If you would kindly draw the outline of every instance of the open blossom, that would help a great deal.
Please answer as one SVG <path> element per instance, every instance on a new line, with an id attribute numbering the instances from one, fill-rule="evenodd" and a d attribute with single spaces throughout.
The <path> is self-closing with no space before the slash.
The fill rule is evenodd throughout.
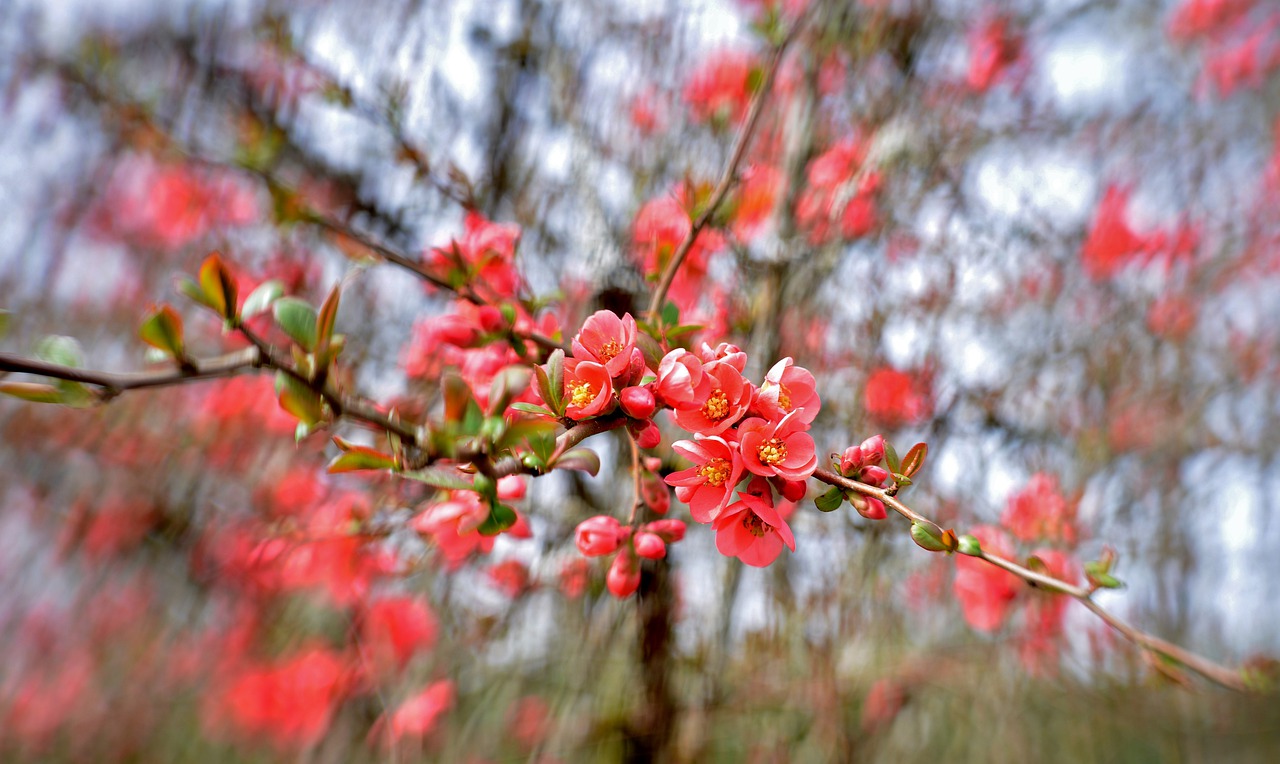
<path id="1" fill-rule="evenodd" d="M 879 368 L 868 377 L 864 391 L 864 404 L 867 412 L 880 421 L 893 424 L 904 422 L 918 422 L 929 415 L 931 406 L 929 398 L 922 381 L 916 379 L 904 372 L 890 368 Z"/>
<path id="2" fill-rule="evenodd" d="M 607 555 L 617 550 L 623 540 L 627 538 L 630 531 L 612 516 L 598 515 L 581 522 L 577 527 L 575 533 L 575 541 L 579 550 L 584 556 L 591 557 Z"/>
<path id="3" fill-rule="evenodd" d="M 393 741 L 401 741 L 406 739 L 420 740 L 430 734 L 437 724 L 441 716 L 451 708 L 454 702 L 455 690 L 453 682 L 448 680 L 441 680 L 431 684 L 422 691 L 406 700 L 387 716 L 380 720 L 374 732 L 383 732 Z"/>
<path id="4" fill-rule="evenodd" d="M 581 360 L 596 362 L 605 366 L 611 378 L 620 377 L 629 370 L 633 350 L 635 349 L 636 327 L 635 319 L 628 313 L 620 318 L 611 311 L 601 309 L 587 318 L 579 334 L 573 338 L 572 348 L 574 357 Z"/>
<path id="5" fill-rule="evenodd" d="M 698 352 L 699 357 L 704 364 L 709 364 L 715 362 L 727 363 L 740 372 L 744 372 L 747 358 L 745 353 L 736 345 L 724 341 L 712 348 L 708 343 L 703 342 Z"/>
<path id="6" fill-rule="evenodd" d="M 766 477 L 777 477 L 790 481 L 803 481 L 811 476 L 817 465 L 817 455 L 812 437 L 806 432 L 808 427 L 800 417 L 801 411 L 795 410 L 776 422 L 754 417 L 744 420 L 739 427 L 739 442 L 744 466 L 752 473 Z"/>
<path id="7" fill-rule="evenodd" d="M 956 557 L 956 573 L 953 585 L 954 596 L 960 602 L 965 620 L 973 628 L 980 631 L 993 632 L 1002 624 L 1014 599 L 1021 587 L 1021 581 L 1014 575 L 979 558 L 961 555 Z M 977 526 L 970 531 L 979 541 L 984 551 L 1006 558 L 1013 557 L 1013 545 L 1007 534 L 999 529 L 988 526 Z"/>
<path id="8" fill-rule="evenodd" d="M 767 373 L 755 399 L 753 408 L 769 419 L 777 421 L 793 411 L 797 411 L 797 418 L 806 424 L 812 423 L 819 411 L 820 403 L 813 375 L 807 370 L 794 365 L 790 356 L 781 360 Z"/>
<path id="9" fill-rule="evenodd" d="M 752 72 L 756 65 L 751 55 L 745 51 L 727 50 L 713 54 L 693 73 L 684 89 L 684 97 L 695 119 L 705 121 L 715 119 L 738 121 L 745 115 L 751 96 L 751 86 Z"/>
<path id="10" fill-rule="evenodd" d="M 1056 477 L 1043 472 L 1035 474 L 1024 489 L 1011 496 L 1001 519 L 1002 524 L 1016 537 L 1025 541 L 1048 541 L 1074 543 L 1076 536 L 1075 525 L 1075 508 L 1062 494 Z"/>
<path id="11" fill-rule="evenodd" d="M 691 515 L 696 522 L 705 523 L 711 522 L 729 503 L 733 490 L 743 474 L 743 463 L 736 447 L 719 437 L 712 436 L 691 441 L 687 439 L 673 443 L 673 449 L 694 463 L 693 467 L 673 473 L 665 478 L 667 483 L 675 488 L 676 496 L 689 506 Z"/>
<path id="12" fill-rule="evenodd" d="M 698 409 L 710 393 L 711 379 L 703 374 L 703 362 L 696 356 L 681 347 L 671 351 L 660 361 L 654 393 L 663 405 L 676 409 Z"/>
<path id="13" fill-rule="evenodd" d="M 718 435 L 724 432 L 739 420 L 749 408 L 754 392 L 749 382 L 745 380 L 737 369 L 726 363 L 714 363 L 703 366 L 703 373 L 710 378 L 710 391 L 696 408 L 676 409 L 675 422 L 685 429 L 704 436 Z"/>
<path id="14" fill-rule="evenodd" d="M 493 223 L 477 213 L 469 211 L 464 220 L 464 234 L 462 238 L 451 241 L 449 245 L 431 250 L 424 259 L 431 270 L 442 277 L 452 269 L 460 266 L 465 268 L 474 285 L 486 290 L 496 297 L 513 297 L 518 290 L 521 282 L 514 265 L 515 248 L 520 236 L 519 226 Z"/>
<path id="15" fill-rule="evenodd" d="M 488 516 L 488 509 L 481 501 L 477 493 L 470 491 L 452 491 L 449 500 L 431 505 L 411 521 L 411 527 L 422 534 L 431 536 L 444 558 L 448 569 L 455 570 L 473 553 L 486 553 L 492 550 L 494 537 L 480 534 L 477 529 Z"/>
<path id="16" fill-rule="evenodd" d="M 564 394 L 567 401 L 566 415 L 571 419 L 578 420 L 586 419 L 604 413 L 612 399 L 612 382 L 608 371 L 605 366 L 594 362 L 571 358 L 564 361 Z"/>
<path id="17" fill-rule="evenodd" d="M 784 545 L 791 550 L 795 551 L 795 540 L 789 526 L 773 506 L 771 491 L 763 478 L 755 478 L 746 492 L 739 492 L 739 501 L 729 505 L 713 522 L 717 548 L 723 555 L 737 557 L 745 564 L 757 567 L 764 567 L 772 563 L 781 552 Z"/>
<path id="18" fill-rule="evenodd" d="M 633 248 L 634 255 L 645 274 L 659 274 L 664 270 L 675 251 L 692 231 L 692 223 L 686 203 L 676 196 L 668 194 L 646 202 L 637 213 L 633 228 Z M 724 246 L 724 237 L 715 231 L 703 228 L 674 276 L 667 297 L 684 311 L 692 309 L 703 297 L 703 283 L 707 274 L 710 255 Z"/>
<path id="19" fill-rule="evenodd" d="M 380 673 L 403 668 L 418 651 L 428 649 L 434 644 L 438 629 L 435 617 L 425 602 L 411 597 L 387 597 L 370 604 L 362 620 L 362 642 L 368 659 Z"/>
<path id="20" fill-rule="evenodd" d="M 801 228 L 807 230 L 811 243 L 820 244 L 830 241 L 833 236 L 832 224 L 837 222 L 841 235 L 847 239 L 863 236 L 872 231 L 878 222 L 878 214 L 874 196 L 879 187 L 881 179 L 879 173 L 872 171 L 859 173 L 867 155 L 868 142 L 859 136 L 853 136 L 838 143 L 812 161 L 808 169 L 808 185 L 798 200 L 796 212 L 797 221 Z"/>

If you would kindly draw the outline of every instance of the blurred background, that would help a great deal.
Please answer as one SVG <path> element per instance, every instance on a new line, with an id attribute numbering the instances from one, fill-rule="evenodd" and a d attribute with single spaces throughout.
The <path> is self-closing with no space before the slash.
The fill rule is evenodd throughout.
<path id="1" fill-rule="evenodd" d="M 443 322 L 463 309 L 404 270 L 372 262 L 371 241 L 418 258 L 472 235 L 518 236 L 517 277 L 531 315 L 570 336 L 593 309 L 643 312 L 650 282 L 717 181 L 776 44 L 793 28 L 736 186 L 670 293 L 697 342 L 732 341 L 750 353 L 753 380 L 786 355 L 815 373 L 823 406 L 812 432 L 822 455 L 883 432 L 899 449 L 926 440 L 930 463 L 902 498 L 921 513 L 1021 559 L 1034 552 L 1068 579 L 1112 546 L 1124 588 L 1096 599 L 1137 626 L 1232 667 L 1280 654 L 1280 618 L 1274 610 L 1280 421 L 1280 6 L 1261 0 L 949 2 L 942 0 L 504 1 L 13 0 L 0 9 L 0 351 L 78 355 L 86 368 L 132 371 L 148 364 L 137 327 L 153 302 L 171 301 L 184 316 L 192 354 L 211 357 L 239 346 L 173 288 L 214 248 L 236 267 L 243 293 L 269 277 L 315 303 L 346 278 L 339 321 L 354 389 L 413 417 L 435 410 L 441 370 L 453 365 L 481 395 L 504 355 L 450 341 Z M 1280 748 L 1280 704 L 1224 691 L 1136 649 L 1080 606 L 915 548 L 900 522 L 794 506 L 795 552 L 760 570 L 721 556 L 703 526 L 646 569 L 640 600 L 609 597 L 601 561 L 582 558 L 572 542 L 575 524 L 597 513 L 624 516 L 632 493 L 626 442 L 607 433 L 591 441 L 606 462 L 598 477 L 560 473 L 509 488 L 529 532 L 493 542 L 424 530 L 417 520 L 447 499 L 423 484 L 326 474 L 328 434 L 296 440 L 267 376 L 245 375 L 70 408 L 0 399 L 0 759 L 7 761 L 1071 761 L 1270 760 Z M 664 474 L 681 467 L 670 428 L 656 454 Z"/>

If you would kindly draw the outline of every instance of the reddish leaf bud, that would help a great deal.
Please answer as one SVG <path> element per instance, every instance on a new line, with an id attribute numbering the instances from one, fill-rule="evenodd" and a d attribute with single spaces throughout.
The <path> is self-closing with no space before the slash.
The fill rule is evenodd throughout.
<path id="1" fill-rule="evenodd" d="M 650 418 L 656 409 L 656 401 L 654 395 L 647 387 L 633 386 L 623 389 L 619 394 L 619 400 L 622 408 L 630 417 L 641 420 L 646 420 Z"/>
<path id="2" fill-rule="evenodd" d="M 660 537 L 653 533 L 647 532 L 640 532 L 634 535 L 634 545 L 636 554 L 640 557 L 648 559 L 660 559 L 666 556 L 666 549 L 665 544 Z"/>

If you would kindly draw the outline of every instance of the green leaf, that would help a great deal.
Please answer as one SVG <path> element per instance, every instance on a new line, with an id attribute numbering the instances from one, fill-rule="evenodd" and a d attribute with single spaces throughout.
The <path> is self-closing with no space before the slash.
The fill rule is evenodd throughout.
<path id="1" fill-rule="evenodd" d="M 544 407 L 524 402 L 518 402 L 510 404 L 509 409 L 530 414 L 537 416 L 555 418 L 555 413 Z"/>
<path id="2" fill-rule="evenodd" d="M 83 353 L 78 341 L 70 337 L 58 335 L 51 335 L 43 338 L 37 343 L 34 349 L 34 354 L 39 358 L 47 362 L 69 367 L 80 367 L 83 362 Z"/>
<path id="3" fill-rule="evenodd" d="M 1102 561 L 1091 561 L 1084 564 L 1084 571 L 1089 582 L 1097 588 L 1117 589 L 1122 588 L 1126 585 L 1110 573 L 1110 564 Z"/>
<path id="4" fill-rule="evenodd" d="M 504 413 L 514 397 L 522 393 L 529 387 L 530 375 L 526 366 L 511 365 L 501 369 L 492 381 L 489 396 L 489 414 L 494 415 L 500 415 Z"/>
<path id="5" fill-rule="evenodd" d="M 923 468 L 928 451 L 928 447 L 926 443 L 921 442 L 916 444 L 910 449 L 902 460 L 900 472 L 908 477 L 913 477 Z"/>
<path id="6" fill-rule="evenodd" d="M 26 401 L 40 403 L 63 403 L 63 393 L 57 388 L 43 383 L 13 382 L 0 382 L 0 394 L 6 395 Z"/>
<path id="7" fill-rule="evenodd" d="M 281 371 L 276 374 L 275 388 L 282 408 L 305 424 L 310 427 L 323 420 L 323 403 L 319 393 L 292 377 Z"/>
<path id="8" fill-rule="evenodd" d="M 555 437 L 552 431 L 546 430 L 541 432 L 532 433 L 526 437 L 526 441 L 530 449 L 537 458 L 541 461 L 544 466 L 549 462 L 554 452 L 556 445 Z"/>
<path id="9" fill-rule="evenodd" d="M 982 553 L 980 542 L 976 537 L 970 534 L 966 534 L 959 537 L 957 551 L 961 554 L 971 556 L 980 557 Z"/>
<path id="10" fill-rule="evenodd" d="M 886 440 L 884 444 L 886 463 L 891 473 L 902 473 L 901 464 L 898 454 L 891 444 Z"/>
<path id="11" fill-rule="evenodd" d="M 836 510 L 843 504 L 844 497 L 840 487 L 832 486 L 824 493 L 815 499 L 815 504 L 820 511 L 829 512 Z"/>
<path id="12" fill-rule="evenodd" d="M 184 355 L 183 323 L 180 315 L 169 305 L 161 305 L 154 308 L 139 329 L 140 336 L 145 343 L 166 353 L 176 359 L 182 359 Z"/>
<path id="13" fill-rule="evenodd" d="M 178 279 L 177 286 L 178 291 L 192 300 L 213 310 L 221 315 L 221 309 L 216 305 L 212 301 L 204 292 L 200 285 L 194 280 L 187 276 L 183 276 Z"/>
<path id="14" fill-rule="evenodd" d="M 402 477 L 418 481 L 437 488 L 449 490 L 473 490 L 473 483 L 457 471 L 438 468 L 426 468 L 418 471 L 397 473 Z"/>
<path id="15" fill-rule="evenodd" d="M 954 551 L 959 547 L 959 542 L 952 530 L 945 531 L 935 524 L 927 521 L 913 522 L 910 533 L 914 542 L 923 549 L 934 552 Z"/>
<path id="16" fill-rule="evenodd" d="M 275 301 L 273 308 L 274 319 L 285 333 L 307 352 L 312 352 L 315 348 L 317 332 L 317 315 L 315 309 L 309 304 L 299 299 L 291 297 L 282 297 Z"/>
<path id="17" fill-rule="evenodd" d="M 663 307 L 660 315 L 663 325 L 668 326 L 678 326 L 680 313 L 678 306 L 672 301 L 668 301 Z"/>
<path id="18" fill-rule="evenodd" d="M 254 289 L 246 299 L 241 311 L 242 320 L 253 318 L 271 308 L 272 304 L 284 295 L 284 286 L 281 281 L 272 279 L 264 282 Z"/>
<path id="19" fill-rule="evenodd" d="M 675 341 L 681 338 L 694 333 L 703 329 L 705 325 L 697 324 L 676 326 L 666 331 L 667 340 Z"/>
<path id="20" fill-rule="evenodd" d="M 518 516 L 514 509 L 504 504 L 496 503 L 491 506 L 489 514 L 485 521 L 476 529 L 480 534 L 486 536 L 495 536 L 512 527 L 518 521 Z"/>
<path id="21" fill-rule="evenodd" d="M 395 459 L 372 448 L 356 446 L 338 455 L 328 466 L 328 473 L 333 474 L 365 470 L 385 470 L 394 469 L 396 465 Z"/>
<path id="22" fill-rule="evenodd" d="M 601 464 L 599 456 L 592 450 L 585 448 L 576 448 L 564 453 L 550 466 L 560 469 L 569 469 L 583 471 L 594 477 L 598 474 Z"/>
<path id="23" fill-rule="evenodd" d="M 202 263 L 198 272 L 199 286 L 208 300 L 207 304 L 227 319 L 235 318 L 238 305 L 237 298 L 237 286 L 234 276 L 221 258 L 220 253 L 215 251 L 209 254 Z"/>
<path id="24" fill-rule="evenodd" d="M 540 364 L 533 366 L 533 381 L 537 392 L 539 396 L 549 407 L 554 408 L 558 397 L 552 393 L 549 376 L 546 370 Z M 554 411 L 551 415 L 555 416 Z"/>
<path id="25" fill-rule="evenodd" d="M 554 399 L 546 401 L 558 416 L 563 416 L 566 409 L 566 403 L 564 399 L 564 371 L 563 366 L 565 358 L 565 352 L 557 347 L 549 356 L 546 365 L 546 371 L 548 376 L 551 393 Z"/>

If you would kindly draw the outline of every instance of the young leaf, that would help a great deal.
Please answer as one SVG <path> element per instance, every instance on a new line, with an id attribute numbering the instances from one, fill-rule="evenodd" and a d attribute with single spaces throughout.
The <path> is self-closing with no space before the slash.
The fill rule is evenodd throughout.
<path id="1" fill-rule="evenodd" d="M 437 468 L 426 468 L 412 472 L 404 472 L 398 473 L 403 477 L 427 484 L 437 488 L 449 490 L 473 490 L 473 483 L 456 471 Z"/>
<path id="2" fill-rule="evenodd" d="M 592 450 L 585 448 L 577 448 L 564 453 L 551 466 L 555 468 L 577 470 L 586 472 L 594 477 L 598 474 L 601 464 L 599 456 Z"/>
<path id="3" fill-rule="evenodd" d="M 512 527 L 518 521 L 518 516 L 513 508 L 501 503 L 494 503 L 491 507 L 488 517 L 478 526 L 477 531 L 483 536 L 495 536 Z"/>
<path id="4" fill-rule="evenodd" d="M 306 351 L 311 352 L 315 349 L 317 322 L 317 315 L 313 307 L 304 301 L 291 297 L 282 297 L 274 302 L 273 313 L 277 323 L 285 333 Z"/>
<path id="5" fill-rule="evenodd" d="M 42 360 L 59 365 L 71 367 L 78 367 L 82 365 L 83 359 L 83 353 L 78 341 L 71 337 L 56 335 L 51 335 L 45 337 L 38 342 L 34 349 L 35 355 Z"/>
<path id="6" fill-rule="evenodd" d="M 271 307 L 274 302 L 284 294 L 284 286 L 282 282 L 273 279 L 264 282 L 251 292 L 245 301 L 241 311 L 242 320 L 247 320 L 261 314 Z"/>
<path id="7" fill-rule="evenodd" d="M 921 442 L 914 445 L 902 459 L 900 472 L 908 477 L 913 477 L 923 468 L 928 451 L 928 447 L 926 443 Z"/>
<path id="8" fill-rule="evenodd" d="M 340 298 L 341 282 L 333 287 L 319 311 L 315 332 L 317 347 L 326 349 L 333 334 Z"/>
<path id="9" fill-rule="evenodd" d="M 843 504 L 843 493 L 839 487 L 832 486 L 824 493 L 815 499 L 815 504 L 820 511 L 829 512 L 836 510 Z"/>
<path id="10" fill-rule="evenodd" d="M 657 370 L 664 355 L 660 344 L 653 337 L 639 330 L 636 334 L 636 347 L 640 349 L 648 368 Z"/>
<path id="11" fill-rule="evenodd" d="M 469 387 L 461 377 L 454 373 L 448 373 L 443 378 L 442 383 L 444 399 L 444 418 L 447 423 L 460 424 L 466 415 L 470 405 L 474 405 L 474 400 Z"/>
<path id="12" fill-rule="evenodd" d="M 524 402 L 518 402 L 510 404 L 509 409 L 530 414 L 537 416 L 555 418 L 555 413 L 544 407 Z"/>
<path id="13" fill-rule="evenodd" d="M 221 315 L 222 311 L 220 307 L 214 303 L 210 297 L 206 295 L 199 283 L 187 276 L 183 276 L 178 279 L 177 286 L 178 291 L 190 299 L 213 310 Z"/>
<path id="14" fill-rule="evenodd" d="M 395 460 L 391 456 L 381 453 L 375 449 L 359 446 L 354 446 L 338 455 L 328 466 L 328 472 L 333 474 L 364 470 L 384 470 L 395 469 Z"/>
<path id="15" fill-rule="evenodd" d="M 45 403 L 61 403 L 63 398 L 62 393 L 59 389 L 46 384 L 21 382 L 0 382 L 0 394 L 6 395 L 30 402 Z"/>
<path id="16" fill-rule="evenodd" d="M 142 325 L 139 330 L 140 337 L 145 343 L 166 353 L 176 359 L 182 359 L 184 355 L 183 323 L 179 314 L 169 305 L 162 305 L 154 308 Z"/>
<path id="17" fill-rule="evenodd" d="M 680 313 L 678 306 L 672 301 L 668 301 L 661 311 L 661 319 L 663 325 L 673 327 L 678 325 Z"/>
<path id="18" fill-rule="evenodd" d="M 323 419 L 323 406 L 319 393 L 283 372 L 277 372 L 275 386 L 281 407 L 286 411 L 310 427 Z"/>
<path id="19" fill-rule="evenodd" d="M 564 375 L 563 366 L 565 355 L 563 349 L 557 348 L 549 356 L 546 365 L 546 370 L 549 380 L 550 389 L 553 400 L 546 401 L 558 416 L 563 416 L 566 406 L 563 398 L 564 392 Z"/>
<path id="20" fill-rule="evenodd" d="M 902 473 L 901 464 L 898 454 L 891 444 L 886 440 L 884 444 L 886 463 L 891 473 Z"/>
<path id="21" fill-rule="evenodd" d="M 208 300 L 208 304 L 228 320 L 235 317 L 238 305 L 237 285 L 233 275 L 221 258 L 220 253 L 215 251 L 209 254 L 201 265 L 198 274 L 199 286 Z"/>
<path id="22" fill-rule="evenodd" d="M 0 309 L 0 339 L 3 339 L 8 333 L 11 320 L 11 311 Z"/>

